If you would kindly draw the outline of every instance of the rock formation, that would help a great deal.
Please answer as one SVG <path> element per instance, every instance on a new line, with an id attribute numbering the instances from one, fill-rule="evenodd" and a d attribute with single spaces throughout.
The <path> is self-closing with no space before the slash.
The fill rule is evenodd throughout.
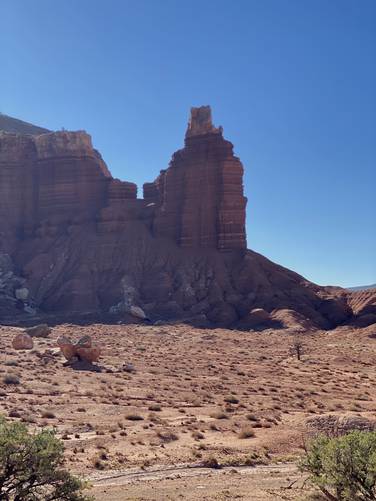
<path id="1" fill-rule="evenodd" d="M 239 159 L 233 155 L 233 145 L 222 137 L 222 128 L 215 128 L 212 123 L 210 107 L 205 106 L 192 109 L 185 140 L 185 147 L 174 154 L 167 170 L 162 171 L 155 182 L 144 185 L 144 199 L 157 205 L 157 209 L 153 224 L 154 235 L 175 240 L 182 248 L 215 248 L 223 251 L 246 248 L 245 217 L 246 199 L 243 195 L 243 167 Z"/>
<path id="2" fill-rule="evenodd" d="M 353 292 L 348 294 L 348 302 L 354 314 L 353 323 L 360 327 L 364 327 L 376 323 L 376 288 L 370 289 L 361 290 Z"/>
<path id="3" fill-rule="evenodd" d="M 137 185 L 113 179 L 100 154 L 92 147 L 90 135 L 82 131 L 39 132 L 17 133 L 7 119 L 8 132 L 0 132 L 0 320 L 13 322 L 26 316 L 92 314 L 116 320 L 126 314 L 144 316 L 152 320 L 181 319 L 202 325 L 238 326 L 245 329 L 254 327 L 256 309 L 264 309 L 264 326 L 285 326 L 285 315 L 278 315 L 278 310 L 288 311 L 289 323 L 295 316 L 314 326 L 329 328 L 346 321 L 352 316 L 348 293 L 338 289 L 319 287 L 295 273 L 275 264 L 258 254 L 246 249 L 245 222 L 246 199 L 243 195 L 243 165 L 233 153 L 233 145 L 223 138 L 222 128 L 213 127 L 210 107 L 192 108 L 184 148 L 174 154 L 168 168 L 162 171 L 155 181 L 144 185 L 144 199 L 137 199 Z"/>

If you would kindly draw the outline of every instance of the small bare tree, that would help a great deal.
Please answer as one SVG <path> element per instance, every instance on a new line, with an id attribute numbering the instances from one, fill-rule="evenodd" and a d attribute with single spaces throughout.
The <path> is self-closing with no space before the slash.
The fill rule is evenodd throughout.
<path id="1" fill-rule="evenodd" d="M 301 360 L 302 355 L 304 355 L 305 351 L 305 346 L 300 336 L 296 336 L 293 340 L 292 344 L 290 348 L 290 353 L 295 356 L 296 356 L 299 361 Z"/>

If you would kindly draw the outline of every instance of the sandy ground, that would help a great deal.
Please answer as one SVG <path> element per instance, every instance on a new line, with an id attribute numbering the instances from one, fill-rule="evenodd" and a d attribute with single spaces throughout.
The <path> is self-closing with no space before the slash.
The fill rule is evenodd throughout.
<path id="1" fill-rule="evenodd" d="M 91 479 L 96 500 L 233 499 L 304 499 L 298 480 L 291 489 L 285 489 L 297 473 L 291 465 L 301 454 L 306 434 L 306 419 L 323 414 L 356 414 L 368 417 L 375 417 L 376 405 L 375 371 L 376 355 L 375 325 L 365 329 L 339 328 L 331 332 L 303 333 L 304 355 L 300 362 L 290 352 L 294 337 L 290 330 L 254 332 L 197 329 L 184 325 L 149 326 L 133 325 L 93 325 L 83 327 L 65 324 L 53 328 L 49 339 L 36 339 L 33 351 L 14 351 L 10 342 L 19 329 L 0 326 L 0 412 L 12 419 L 22 420 L 32 427 L 54 426 L 65 442 L 67 467 L 77 473 Z M 76 338 L 89 333 L 104 350 L 99 364 L 101 372 L 77 371 L 63 365 L 64 360 L 56 348 L 56 339 L 63 334 Z M 147 472 L 183 464 L 201 465 L 215 459 L 224 469 L 189 468 L 194 475 L 184 476 L 181 471 L 169 471 L 156 478 L 145 476 Z M 18 377 L 19 384 L 6 383 L 9 375 Z M 132 477 L 134 468 L 144 476 Z M 118 480 L 111 478 L 120 472 Z"/>

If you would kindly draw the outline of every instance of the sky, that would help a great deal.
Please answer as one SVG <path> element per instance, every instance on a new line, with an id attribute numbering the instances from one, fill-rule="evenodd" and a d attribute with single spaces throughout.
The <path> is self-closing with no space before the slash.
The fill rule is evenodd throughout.
<path id="1" fill-rule="evenodd" d="M 143 183 L 154 179 L 162 168 L 166 168 L 173 152 L 182 147 L 190 107 L 211 104 L 214 124 L 223 126 L 225 138 L 231 141 L 245 168 L 244 187 L 248 199 L 247 214 L 248 247 L 322 285 L 355 286 L 376 283 L 376 2 L 371 0 L 117 0 L 0 0 L 0 112 L 52 129 L 86 130 L 92 135 L 94 146 L 99 149 L 114 177 L 138 183 L 140 197 Z"/>

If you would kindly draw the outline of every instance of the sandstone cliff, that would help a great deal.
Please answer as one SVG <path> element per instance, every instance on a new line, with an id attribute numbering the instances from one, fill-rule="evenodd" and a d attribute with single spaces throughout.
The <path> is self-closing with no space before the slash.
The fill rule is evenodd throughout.
<path id="1" fill-rule="evenodd" d="M 346 294 L 314 285 L 297 274 L 275 264 L 246 248 L 245 217 L 246 200 L 242 186 L 243 165 L 233 153 L 233 145 L 223 138 L 222 128 L 213 127 L 210 107 L 192 108 L 184 148 L 174 154 L 168 168 L 162 171 L 155 181 L 144 185 L 144 199 L 137 199 L 137 188 L 134 184 L 113 179 L 101 156 L 92 146 L 90 136 L 84 132 L 47 132 L 35 135 L 0 132 L 0 319 L 10 321 L 29 315 L 87 313 L 120 316 L 128 312 L 143 312 L 152 319 L 183 319 L 210 325 L 238 326 L 246 329 L 254 326 L 255 318 L 268 319 L 267 324 L 277 326 L 297 318 L 310 325 L 329 328 L 349 319 L 353 315 Z M 252 312 L 256 308 L 265 310 L 263 314 Z"/>
<path id="2" fill-rule="evenodd" d="M 193 108 L 186 135 L 185 148 L 174 153 L 168 169 L 162 172 L 155 182 L 144 186 L 144 199 L 158 204 L 153 226 L 154 235 L 174 239 L 181 247 L 194 248 L 216 248 L 220 250 L 246 249 L 245 218 L 246 199 L 243 195 L 243 167 L 239 159 L 233 155 L 233 144 L 223 139 L 222 128 L 215 128 L 212 124 L 210 107 Z"/>

